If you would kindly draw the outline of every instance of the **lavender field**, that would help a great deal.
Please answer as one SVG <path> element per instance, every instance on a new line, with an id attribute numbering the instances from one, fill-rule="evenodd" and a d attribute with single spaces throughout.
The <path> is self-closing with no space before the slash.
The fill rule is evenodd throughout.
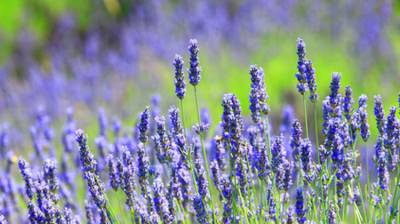
<path id="1" fill-rule="evenodd" d="M 269 223 L 400 223 L 400 3 L 389 0 L 344 1 L 242 0 L 205 1 L 163 0 L 136 1 L 120 0 L 56 1 L 0 0 L 0 71 L 0 223 L 64 224 L 183 223 L 244 223 L 248 224 Z"/>

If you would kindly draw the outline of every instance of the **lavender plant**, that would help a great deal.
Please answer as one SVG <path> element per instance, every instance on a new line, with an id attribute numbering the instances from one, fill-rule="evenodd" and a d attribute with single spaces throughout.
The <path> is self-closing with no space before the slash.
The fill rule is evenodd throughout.
<path id="1" fill-rule="evenodd" d="M 392 106 L 386 116 L 381 96 L 375 97 L 374 111 L 378 135 L 373 150 L 368 141 L 375 137 L 371 132 L 374 126 L 368 125 L 367 106 L 367 95 L 361 95 L 355 108 L 351 86 L 341 89 L 341 75 L 333 72 L 329 95 L 322 101 L 322 133 L 315 129 L 316 139 L 307 137 L 308 128 L 303 129 L 301 121 L 295 119 L 294 110 L 286 109 L 279 129 L 270 128 L 275 122 L 270 115 L 273 108 L 269 108 L 263 69 L 256 66 L 250 66 L 251 89 L 249 95 L 249 109 L 252 115 L 246 119 L 238 97 L 231 92 L 222 97 L 222 116 L 218 127 L 209 129 L 211 122 L 209 115 L 205 110 L 199 113 L 197 90 L 200 86 L 200 71 L 197 41 L 191 40 L 189 47 L 190 58 L 188 68 L 189 83 L 194 87 L 198 122 L 192 130 L 184 124 L 185 111 L 174 106 L 170 107 L 167 120 L 156 102 L 140 114 L 135 130 L 127 133 L 124 122 L 114 122 L 112 129 L 107 127 L 107 117 L 105 113 L 99 113 L 99 128 L 97 138 L 92 138 L 97 150 L 90 151 L 91 140 L 81 129 L 75 130 L 77 125 L 69 111 L 60 139 L 63 147 L 53 155 L 48 149 L 57 146 L 50 123 L 40 115 L 30 134 L 35 151 L 32 155 L 23 155 L 32 160 L 16 159 L 12 152 L 0 162 L 4 176 L 0 182 L 0 223 L 203 223 L 371 223 L 399 223 L 400 218 L 398 214 L 400 193 L 399 155 L 400 151 L 398 105 Z M 297 49 L 298 54 L 297 75 L 299 92 L 303 95 L 309 92 L 311 103 L 318 104 L 315 71 L 310 61 L 305 58 L 305 43 L 299 38 Z M 186 93 L 185 78 L 183 74 L 184 61 L 178 55 L 174 61 L 175 94 L 181 105 Z M 12 151 L 6 139 L 6 133 L 1 133 L 1 151 Z M 14 177 L 12 169 L 17 162 L 22 179 Z M 77 145 L 70 141 L 74 134 Z M 375 165 L 369 164 L 371 154 Z M 323 141 L 322 145 L 317 144 L 320 137 Z M 316 115 L 315 124 L 319 126 Z M 364 141 L 357 141 L 359 136 Z"/>

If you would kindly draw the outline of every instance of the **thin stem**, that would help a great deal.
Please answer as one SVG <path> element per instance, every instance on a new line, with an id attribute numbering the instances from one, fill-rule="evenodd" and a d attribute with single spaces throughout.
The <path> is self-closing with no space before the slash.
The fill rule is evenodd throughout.
<path id="1" fill-rule="evenodd" d="M 260 189 L 260 193 L 259 204 L 261 204 L 261 210 L 260 212 L 262 218 L 264 215 L 264 206 L 266 205 L 265 200 L 264 184 L 264 180 L 260 178 L 259 179 Z"/>
<path id="2" fill-rule="evenodd" d="M 268 154 L 268 158 L 271 159 L 270 156 L 271 158 L 271 142 L 270 133 L 269 122 L 269 118 L 267 114 L 265 117 L 265 130 L 267 146 Z"/>
<path id="3" fill-rule="evenodd" d="M 319 148 L 319 132 L 318 125 L 319 127 L 318 120 L 318 116 L 317 112 L 318 114 L 317 106 L 317 102 L 316 100 L 313 104 L 314 116 L 314 123 L 315 139 L 315 144 L 316 150 L 318 146 Z M 320 159 L 319 156 L 319 151 L 317 150 L 318 161 Z"/>
<path id="4" fill-rule="evenodd" d="M 246 205 L 245 199 L 242 194 L 240 188 L 238 191 L 239 197 L 242 203 L 242 210 L 244 213 L 245 218 L 246 222 L 246 223 L 250 223 L 248 217 L 248 213 L 247 209 L 248 209 Z"/>
<path id="5" fill-rule="evenodd" d="M 186 155 L 188 158 L 189 162 L 188 164 L 190 173 L 191 173 L 193 179 L 193 183 L 196 191 L 197 192 L 198 187 L 196 182 L 194 170 L 192 165 L 193 163 L 191 156 L 190 150 Z M 186 133 L 184 117 L 184 113 L 183 100 L 178 100 L 180 101 L 181 111 L 182 123 L 184 135 L 185 137 L 187 136 Z"/>
<path id="6" fill-rule="evenodd" d="M 398 203 L 397 196 L 398 188 L 400 187 L 399 183 L 400 185 L 400 169 L 397 169 L 397 180 L 396 182 L 394 195 L 392 201 L 392 210 L 390 212 L 389 223 L 392 223 L 393 217 L 394 219 L 395 212 L 398 208 L 398 204 L 396 203 Z"/>
<path id="7" fill-rule="evenodd" d="M 190 172 L 192 176 L 193 182 L 194 187 L 196 192 L 198 192 L 198 188 L 196 180 L 196 176 L 195 172 L 193 168 L 193 163 L 190 151 L 192 151 L 193 150 L 189 150 L 186 155 L 187 156 L 189 161 L 188 166 Z M 180 102 L 181 111 L 182 123 L 184 135 L 185 137 L 187 136 L 186 133 L 185 123 L 184 114 L 183 100 L 179 100 Z"/>
<path id="8" fill-rule="evenodd" d="M 203 133 L 200 133 L 200 139 L 202 150 L 203 158 L 205 165 L 207 176 L 210 177 L 209 168 L 209 166 L 206 151 L 204 145 L 204 137 Z M 198 124 L 201 125 L 200 115 L 198 103 L 198 100 L 196 86 L 194 86 L 195 102 L 196 106 L 197 116 Z"/>
<path id="9" fill-rule="evenodd" d="M 113 224 L 115 224 L 113 223 L 119 224 L 119 222 L 115 215 L 111 206 L 109 206 L 109 198 L 108 200 L 107 195 L 103 195 L 105 196 L 106 204 L 105 208 L 108 219 L 110 219 L 109 221 Z M 96 181 L 99 181 L 97 176 L 95 176 Z"/>
<path id="10" fill-rule="evenodd" d="M 186 137 L 185 121 L 184 112 L 183 100 L 179 100 L 181 109 L 182 124 L 185 137 Z"/>
<path id="11" fill-rule="evenodd" d="M 305 96 L 303 94 L 303 100 L 304 116 L 305 127 L 306 133 L 306 137 L 309 138 L 308 124 L 307 113 L 307 108 Z"/>
<path id="12" fill-rule="evenodd" d="M 268 115 L 265 115 L 265 121 L 264 119 L 265 125 L 265 132 L 267 148 L 267 155 L 268 161 L 271 161 L 271 156 L 272 158 L 271 151 L 271 147 L 270 132 L 269 123 L 269 119 Z M 261 192 L 262 196 L 261 201 L 262 208 L 264 211 L 264 207 L 265 203 L 264 204 L 265 199 L 264 182 L 266 180 L 262 180 L 261 183 L 260 188 L 261 186 Z M 260 130 L 261 128 L 261 134 L 263 129 L 262 124 L 261 123 L 261 125 Z"/>
<path id="13" fill-rule="evenodd" d="M 135 224 L 136 223 L 135 218 L 135 212 L 133 208 L 130 208 L 131 220 L 132 223 Z"/>
<path id="14" fill-rule="evenodd" d="M 232 153 L 229 153 L 230 160 L 229 158 L 230 164 L 230 172 L 231 172 L 230 176 L 230 180 L 232 188 L 232 201 L 233 213 L 233 217 L 235 217 L 237 213 L 237 208 L 236 195 L 237 189 L 236 180 L 236 176 L 234 172 L 234 162 L 233 158 Z"/>
<path id="15" fill-rule="evenodd" d="M 362 217 L 360 218 L 367 220 L 368 218 L 366 217 L 367 213 L 365 206 L 364 196 L 366 195 L 363 188 L 361 188 L 361 184 L 360 175 L 356 180 L 361 195 L 360 196 L 363 212 L 364 213 Z M 356 136 L 353 143 L 352 148 L 352 152 L 354 156 L 355 157 L 356 154 L 355 151 L 358 140 L 357 135 Z M 357 206 L 357 210 L 359 211 L 360 215 L 361 213 L 358 208 L 358 206 L 355 202 L 355 206 Z M 355 159 L 354 159 L 356 164 L 357 159 L 356 157 Z M 369 175 L 368 173 L 367 171 L 367 175 Z"/>
<path id="16" fill-rule="evenodd" d="M 200 141 L 202 149 L 203 159 L 207 176 L 210 188 L 213 188 L 214 186 L 212 183 L 207 156 L 206 150 L 204 144 L 204 133 L 200 133 Z M 195 101 L 197 116 L 198 124 L 201 125 L 200 114 L 198 101 L 197 90 L 195 85 L 194 87 L 194 91 Z M 208 189 L 210 197 L 211 201 L 210 199 L 209 205 L 211 206 L 212 211 L 213 223 L 217 222 L 217 220 L 215 216 L 214 201 L 212 191 L 209 189 Z"/>
<path id="17" fill-rule="evenodd" d="M 183 217 L 183 223 L 187 223 L 187 213 L 183 207 L 181 202 L 175 198 L 174 201 L 175 202 L 177 206 L 177 210 L 179 211 L 175 212 L 176 216 L 176 221 L 174 222 L 179 223 L 180 223 L 179 217 Z"/>

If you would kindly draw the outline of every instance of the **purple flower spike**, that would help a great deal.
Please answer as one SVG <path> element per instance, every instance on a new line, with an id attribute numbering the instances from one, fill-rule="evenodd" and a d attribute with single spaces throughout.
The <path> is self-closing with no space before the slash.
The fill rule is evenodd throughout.
<path id="1" fill-rule="evenodd" d="M 139 122 L 137 126 L 138 132 L 138 140 L 144 144 L 148 141 L 147 133 L 150 127 L 149 121 L 150 119 L 150 108 L 148 107 L 146 107 L 144 111 L 139 115 Z"/>
<path id="2" fill-rule="evenodd" d="M 303 224 L 307 221 L 306 216 L 306 210 L 304 205 L 305 203 L 304 201 L 303 190 L 302 188 L 298 188 L 297 190 L 296 197 L 296 202 L 295 209 L 298 223 Z"/>
<path id="3" fill-rule="evenodd" d="M 264 74 L 263 69 L 259 67 L 258 69 L 256 65 L 251 65 L 250 67 L 250 71 L 249 71 L 251 79 L 251 89 L 249 97 L 250 104 L 249 108 L 250 110 L 252 115 L 252 119 L 254 123 L 259 124 L 261 121 L 261 115 L 264 114 L 268 114 L 269 112 L 269 107 L 267 104 L 268 96 L 265 89 Z"/>
<path id="4" fill-rule="evenodd" d="M 198 43 L 196 39 L 191 39 L 189 45 L 188 49 L 190 54 L 190 66 L 188 70 L 189 80 L 190 84 L 194 86 L 198 85 L 200 81 L 201 77 L 200 75 L 201 69 L 199 65 L 199 59 L 198 55 L 199 51 Z"/>
<path id="5" fill-rule="evenodd" d="M 387 167 L 388 163 L 387 158 L 387 152 L 385 148 L 384 149 L 383 138 L 379 137 L 376 144 L 375 148 L 375 152 L 377 168 L 378 183 L 379 187 L 383 190 L 387 190 L 389 181 L 389 175 Z"/>
<path id="6" fill-rule="evenodd" d="M 186 91 L 186 86 L 185 79 L 183 71 L 183 67 L 184 63 L 183 59 L 180 55 L 176 55 L 173 62 L 175 75 L 175 82 L 174 80 L 175 88 L 175 93 L 177 97 L 181 100 L 184 98 Z"/>
<path id="7" fill-rule="evenodd" d="M 302 128 L 300 122 L 296 119 L 292 124 L 292 131 L 290 141 L 290 146 L 292 149 L 292 155 L 295 161 L 298 161 L 298 156 L 300 152 L 300 147 L 302 143 Z"/>
<path id="8" fill-rule="evenodd" d="M 20 172 L 25 182 L 25 188 L 26 194 L 30 200 L 32 200 L 34 195 L 34 181 L 29 164 L 25 160 L 21 159 L 18 162 L 18 167 L 19 165 Z"/>
<path id="9" fill-rule="evenodd" d="M 376 125 L 380 136 L 382 136 L 384 135 L 384 131 L 385 117 L 383 105 L 382 101 L 382 97 L 378 95 L 374 97 L 374 112 L 376 120 Z"/>
<path id="10" fill-rule="evenodd" d="M 343 103 L 343 113 L 348 122 L 350 121 L 351 117 L 352 109 L 354 102 L 352 94 L 352 90 L 350 86 L 346 86 L 345 91 L 345 95 Z"/>
<path id="11" fill-rule="evenodd" d="M 300 38 L 298 38 L 297 41 L 297 45 L 298 65 L 298 71 L 295 75 L 298 81 L 297 87 L 300 94 L 303 95 L 304 95 L 305 92 L 307 87 L 307 82 L 305 74 L 306 69 L 305 62 L 305 58 L 306 52 L 305 45 L 304 41 Z"/>
<path id="12" fill-rule="evenodd" d="M 331 106 L 332 105 L 338 105 L 339 101 L 338 95 L 339 93 L 340 85 L 340 81 L 341 77 L 340 74 L 335 72 L 335 73 L 332 74 L 332 80 L 330 86 L 330 93 L 329 98 Z"/>
<path id="13" fill-rule="evenodd" d="M 367 96 L 365 95 L 361 95 L 359 99 L 359 107 L 358 111 L 360 130 L 360 134 L 362 138 L 365 142 L 367 141 L 370 135 L 370 131 L 367 115 L 368 117 L 366 106 L 367 108 L 366 100 L 367 102 Z"/>
<path id="14" fill-rule="evenodd" d="M 305 72 L 307 84 L 310 94 L 309 98 L 311 102 L 315 102 L 318 99 L 317 88 L 316 80 L 315 75 L 315 70 L 312 66 L 312 64 L 311 60 L 308 60 L 305 64 L 306 69 Z"/>

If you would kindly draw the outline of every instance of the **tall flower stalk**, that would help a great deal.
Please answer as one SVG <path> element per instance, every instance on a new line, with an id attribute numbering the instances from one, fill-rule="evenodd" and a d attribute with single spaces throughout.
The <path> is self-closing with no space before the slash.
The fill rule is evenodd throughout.
<path id="1" fill-rule="evenodd" d="M 89 150 L 87 143 L 87 138 L 82 130 L 76 130 L 76 140 L 79 145 L 81 166 L 83 173 L 84 178 L 87 182 L 88 188 L 93 200 L 98 208 L 102 214 L 102 217 L 105 217 L 111 224 L 115 223 L 119 223 L 107 201 L 108 201 L 105 194 L 103 184 L 96 172 L 96 167 L 97 163 L 94 159 L 94 157 Z"/>
<path id="2" fill-rule="evenodd" d="M 295 75 L 298 81 L 297 87 L 298 91 L 302 96 L 303 103 L 304 115 L 305 128 L 307 139 L 309 134 L 308 129 L 307 107 L 306 103 L 305 94 L 307 89 L 306 62 L 306 48 L 305 43 L 302 38 L 298 38 L 297 41 L 297 54 L 298 58 L 297 65 L 297 72 Z"/>
<path id="3" fill-rule="evenodd" d="M 183 70 L 184 62 L 183 58 L 179 55 L 176 55 L 173 62 L 174 70 L 174 79 L 175 89 L 175 93 L 179 101 L 181 112 L 183 126 L 185 127 L 184 123 L 185 123 L 184 111 L 183 104 L 183 100 L 186 94 L 186 85 L 185 78 Z"/>
<path id="4" fill-rule="evenodd" d="M 194 91 L 195 103 L 197 118 L 198 125 L 201 126 L 202 122 L 200 117 L 200 113 L 198 100 L 197 87 L 200 81 L 201 77 L 201 69 L 199 59 L 199 48 L 198 43 L 196 39 L 191 39 L 189 43 L 188 49 L 189 53 L 189 66 L 188 70 L 189 82 L 193 87 Z M 210 172 L 210 168 L 206 151 L 204 144 L 205 132 L 201 130 L 199 134 L 200 136 L 200 140 L 202 151 L 202 155 L 206 172 L 207 177 L 209 183 L 212 183 Z M 212 194 L 210 194 L 211 196 L 210 204 L 212 209 L 212 217 L 215 222 L 214 200 Z M 212 186 L 211 189 L 215 189 Z"/>

